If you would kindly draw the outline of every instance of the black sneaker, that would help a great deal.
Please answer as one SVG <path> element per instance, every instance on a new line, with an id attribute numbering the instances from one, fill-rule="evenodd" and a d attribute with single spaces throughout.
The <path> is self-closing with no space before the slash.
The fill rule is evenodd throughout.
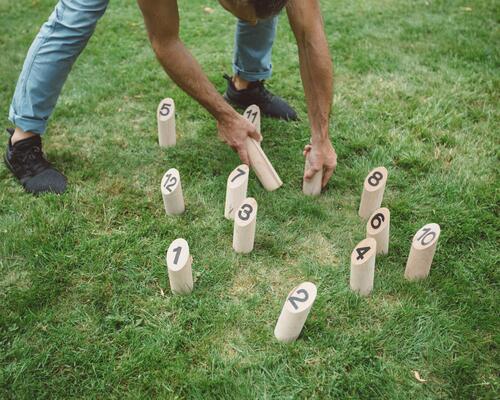
<path id="1" fill-rule="evenodd" d="M 259 107 L 263 115 L 273 118 L 288 120 L 297 120 L 297 115 L 295 111 L 286 101 L 279 97 L 274 95 L 264 87 L 264 81 L 251 82 L 247 89 L 237 90 L 235 87 L 231 77 L 224 73 L 224 78 L 228 81 L 228 86 L 224 96 L 226 101 L 235 107 L 245 108 L 254 104 Z"/>
<path id="2" fill-rule="evenodd" d="M 64 192 L 66 188 L 67 182 L 65 177 L 50 164 L 45 158 L 42 151 L 42 145 L 40 135 L 21 140 L 12 145 L 10 137 L 9 139 L 7 149 L 4 159 L 5 163 L 10 170 L 19 180 L 27 192 L 38 194 L 44 192 L 51 192 L 59 194 Z M 6 129 L 11 137 L 15 131 L 12 129 Z"/>

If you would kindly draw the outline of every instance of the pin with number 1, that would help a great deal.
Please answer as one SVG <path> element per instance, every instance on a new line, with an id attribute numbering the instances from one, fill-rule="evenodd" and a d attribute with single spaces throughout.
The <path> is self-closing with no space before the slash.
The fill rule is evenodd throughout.
<path id="1" fill-rule="evenodd" d="M 189 251 L 189 245 L 185 239 L 180 238 L 173 241 L 169 247 L 167 252 L 166 259 L 169 281 L 171 289 L 174 294 L 189 294 L 193 288 L 192 265 L 192 258 Z"/>

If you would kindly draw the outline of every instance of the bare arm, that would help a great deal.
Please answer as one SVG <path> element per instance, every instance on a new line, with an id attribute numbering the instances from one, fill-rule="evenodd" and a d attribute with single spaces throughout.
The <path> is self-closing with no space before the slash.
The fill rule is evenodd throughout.
<path id="1" fill-rule="evenodd" d="M 137 0 L 143 14 L 149 37 L 154 51 L 163 68 L 174 82 L 204 107 L 217 119 L 219 132 L 222 139 L 237 151 L 242 161 L 248 164 L 249 160 L 244 144 L 246 137 L 250 136 L 258 140 L 260 136 L 249 122 L 238 114 L 231 106 L 227 104 L 208 79 L 197 62 L 179 38 L 179 18 L 177 0 Z"/>
<path id="2" fill-rule="evenodd" d="M 310 179 L 318 171 L 323 169 L 323 186 L 325 186 L 331 176 L 336 165 L 336 155 L 331 143 L 329 135 L 329 119 L 333 95 L 333 67 L 328 47 L 318 0 L 290 0 L 287 6 L 287 12 L 291 27 L 297 40 L 299 55 L 301 76 L 307 101 L 308 115 L 311 127 L 311 146 L 306 146 L 304 154 L 309 154 L 311 169 L 305 172 L 305 178 Z"/>

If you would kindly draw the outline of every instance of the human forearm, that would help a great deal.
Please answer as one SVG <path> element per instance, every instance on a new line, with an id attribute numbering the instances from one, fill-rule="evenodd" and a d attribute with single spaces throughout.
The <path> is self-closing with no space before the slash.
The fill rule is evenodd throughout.
<path id="1" fill-rule="evenodd" d="M 198 63 L 180 40 L 171 40 L 165 43 L 162 42 L 158 43 L 153 42 L 153 46 L 156 56 L 167 73 L 174 82 L 204 107 L 219 121 L 232 116 L 236 113 L 232 107 L 225 102 L 223 98 L 208 79 Z"/>
<path id="2" fill-rule="evenodd" d="M 328 138 L 328 126 L 333 94 L 333 67 L 324 30 L 322 17 L 318 0 L 290 0 L 287 6 L 287 12 L 291 27 L 296 39 L 299 53 L 300 71 L 305 93 L 313 141 L 324 140 Z"/>
<path id="3" fill-rule="evenodd" d="M 329 118 L 332 105 L 333 89 L 333 67 L 328 48 L 325 36 L 322 29 L 316 29 L 310 33 L 304 33 L 304 37 L 298 42 L 300 65 L 300 71 L 303 84 L 311 127 L 312 141 L 322 141 L 328 138 L 329 126 Z"/>
<path id="4" fill-rule="evenodd" d="M 183 44 L 179 37 L 179 14 L 176 0 L 164 0 L 160 2 L 153 0 L 137 0 L 143 14 L 149 38 L 156 56 L 169 76 L 185 91 L 194 98 L 210 112 L 218 121 L 233 118 L 236 113 L 224 100 L 210 82 L 197 62 Z"/>
<path id="5" fill-rule="evenodd" d="M 336 154 L 329 137 L 329 119 L 333 94 L 333 67 L 328 47 L 318 0 L 290 0 L 287 7 L 287 12 L 292 29 L 296 38 L 299 52 L 301 78 L 303 83 L 311 128 L 312 144 L 305 146 L 304 154 L 308 159 L 310 167 L 304 174 L 304 179 L 309 180 L 319 171 L 323 171 L 322 187 L 326 185 L 336 167 L 337 159 Z"/>

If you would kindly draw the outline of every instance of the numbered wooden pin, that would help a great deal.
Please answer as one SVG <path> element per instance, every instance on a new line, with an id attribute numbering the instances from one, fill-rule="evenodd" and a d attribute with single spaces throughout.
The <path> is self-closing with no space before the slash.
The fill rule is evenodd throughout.
<path id="1" fill-rule="evenodd" d="M 232 171 L 228 178 L 227 183 L 225 206 L 225 210 L 224 214 L 226 219 L 234 219 L 235 212 L 245 199 L 247 196 L 247 192 L 249 172 L 249 166 L 242 164 Z"/>
<path id="2" fill-rule="evenodd" d="M 237 210 L 234 220 L 233 245 L 234 250 L 239 253 L 249 253 L 253 250 L 255 237 L 257 212 L 257 201 L 253 198 L 246 198 Z"/>
<path id="3" fill-rule="evenodd" d="M 273 191 L 279 188 L 283 183 L 258 142 L 251 138 L 247 137 L 246 142 L 246 146 L 251 165 L 251 166 L 260 182 L 267 191 Z"/>
<path id="4" fill-rule="evenodd" d="M 165 210 L 168 215 L 177 215 L 181 214 L 185 211 L 185 207 L 182 189 L 179 172 L 176 168 L 170 168 L 164 175 L 161 182 L 161 190 L 164 203 Z"/>
<path id="5" fill-rule="evenodd" d="M 317 292 L 316 286 L 310 282 L 304 282 L 292 290 L 288 295 L 274 330 L 274 334 L 277 339 L 282 342 L 289 343 L 295 341 L 300 334 L 310 311 L 315 300 Z"/>
<path id="6" fill-rule="evenodd" d="M 318 196 L 321 192 L 322 185 L 323 171 L 319 170 L 313 177 L 313 178 L 308 181 L 303 178 L 303 194 L 310 196 Z M 305 162 L 305 171 L 309 170 L 310 166 L 309 161 L 307 155 Z"/>
<path id="7" fill-rule="evenodd" d="M 185 239 L 180 238 L 173 241 L 170 245 L 167 252 L 166 258 L 169 281 L 172 292 L 176 294 L 189 294 L 193 288 L 192 265 L 192 258 L 189 252 L 189 246 Z"/>
<path id="8" fill-rule="evenodd" d="M 159 145 L 162 147 L 168 147 L 176 145 L 176 134 L 175 111 L 175 104 L 172 98 L 166 98 L 161 101 L 158 107 L 157 112 L 158 135 L 159 139 Z"/>
<path id="9" fill-rule="evenodd" d="M 262 149 L 260 143 L 251 138 L 246 138 L 246 146 L 252 168 L 257 176 L 257 177 L 266 190 L 273 191 L 279 188 L 283 183 L 266 155 Z M 260 111 L 259 107 L 255 105 L 252 105 L 247 108 L 243 114 L 256 128 L 256 129 L 260 134 Z"/>
<path id="10" fill-rule="evenodd" d="M 388 254 L 389 245 L 390 223 L 390 211 L 386 208 L 379 208 L 371 215 L 367 223 L 366 229 L 367 231 L 367 236 L 375 239 L 377 243 L 377 254 Z"/>
<path id="11" fill-rule="evenodd" d="M 369 173 L 365 180 L 358 213 L 361 218 L 368 219 L 376 209 L 380 208 L 382 201 L 388 175 L 387 169 L 384 167 L 378 167 Z"/>
<path id="12" fill-rule="evenodd" d="M 425 279 L 429 274 L 431 266 L 440 234 L 440 226 L 434 223 L 430 223 L 421 228 L 414 236 L 406 266 L 405 273 L 405 278 L 410 281 L 422 279 Z"/>
<path id="13" fill-rule="evenodd" d="M 363 296 L 369 295 L 373 288 L 375 267 L 376 251 L 377 242 L 372 238 L 366 238 L 356 246 L 351 255 L 351 262 L 350 285 L 351 289 Z"/>
<path id="14" fill-rule="evenodd" d="M 261 133 L 261 119 L 260 108 L 256 105 L 251 105 L 244 111 L 243 116 L 249 120 L 255 127 L 258 132 Z"/>

